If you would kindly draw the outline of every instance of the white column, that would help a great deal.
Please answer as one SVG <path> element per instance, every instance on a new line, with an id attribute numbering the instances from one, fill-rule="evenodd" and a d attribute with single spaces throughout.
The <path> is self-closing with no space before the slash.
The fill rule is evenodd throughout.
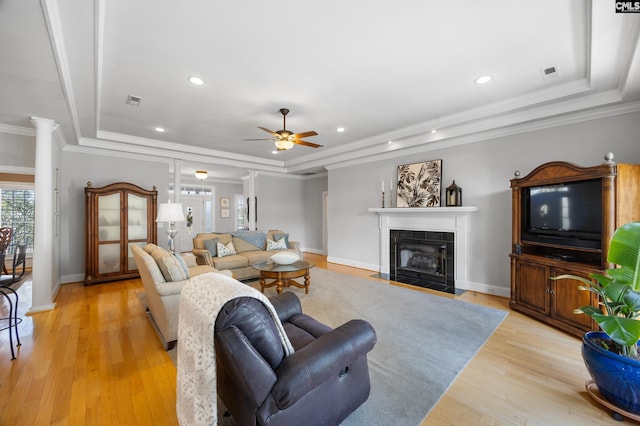
<path id="1" fill-rule="evenodd" d="M 35 224 L 34 249 L 32 267 L 32 305 L 28 313 L 32 313 L 54 309 L 53 296 L 54 281 L 53 272 L 53 225 L 54 217 L 53 194 L 54 189 L 53 158 L 53 144 L 52 133 L 58 126 L 53 120 L 35 117 L 30 118 L 36 130 L 35 176 Z"/>
<path id="2" fill-rule="evenodd" d="M 174 187 L 173 196 L 173 203 L 181 203 L 181 174 L 182 160 L 178 159 L 173 159 L 173 168 L 174 174 L 173 189 Z M 174 249 L 176 253 L 180 253 L 182 250 L 181 244 L 186 235 L 186 222 L 178 222 L 174 224 L 174 225 L 180 235 L 180 238 L 176 238 L 174 237 L 173 241 L 174 245 Z M 163 226 L 168 226 L 168 224 L 163 224 Z"/>
<path id="3" fill-rule="evenodd" d="M 174 185 L 173 183 L 174 191 L 173 202 L 179 203 L 181 198 L 181 172 L 182 160 L 176 159 L 173 160 L 174 180 Z"/>

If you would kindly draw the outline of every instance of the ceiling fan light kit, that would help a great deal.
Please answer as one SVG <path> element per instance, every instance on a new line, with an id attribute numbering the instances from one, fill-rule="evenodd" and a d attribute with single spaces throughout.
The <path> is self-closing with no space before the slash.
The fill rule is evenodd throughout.
<path id="1" fill-rule="evenodd" d="M 323 147 L 320 145 L 302 140 L 302 138 L 313 136 L 316 136 L 318 133 L 314 131 L 310 131 L 299 133 L 294 133 L 286 129 L 286 116 L 290 111 L 284 107 L 279 110 L 283 117 L 283 129 L 275 132 L 264 127 L 258 126 L 258 128 L 270 134 L 276 138 L 274 142 L 277 149 L 279 151 L 291 149 L 296 144 L 316 148 Z M 261 140 L 259 139 L 246 139 L 249 140 Z M 272 139 L 262 139 L 265 140 L 274 140 Z"/>

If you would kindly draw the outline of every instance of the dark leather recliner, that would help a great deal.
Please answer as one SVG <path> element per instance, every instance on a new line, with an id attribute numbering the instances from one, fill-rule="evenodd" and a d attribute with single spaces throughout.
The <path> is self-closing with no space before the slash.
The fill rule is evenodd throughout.
<path id="1" fill-rule="evenodd" d="M 337 425 L 368 399 L 370 388 L 369 374 L 366 355 L 376 344 L 376 333 L 368 321 L 352 320 L 335 329 L 329 327 L 302 313 L 299 299 L 290 291 L 270 299 L 295 350 L 294 354 L 286 357 L 273 320 L 267 309 L 259 300 L 252 298 L 237 298 L 227 303 L 218 315 L 215 327 L 215 339 L 218 395 L 238 425 Z"/>

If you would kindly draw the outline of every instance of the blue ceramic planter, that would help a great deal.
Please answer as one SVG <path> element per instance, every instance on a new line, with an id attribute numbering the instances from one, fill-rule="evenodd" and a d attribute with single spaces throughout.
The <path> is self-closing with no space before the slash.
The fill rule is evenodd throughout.
<path id="1" fill-rule="evenodd" d="M 608 338 L 605 332 L 587 332 L 583 338 L 582 353 L 584 361 L 589 373 L 594 381 L 603 397 L 616 406 L 628 412 L 640 415 L 640 361 L 627 358 L 609 351 L 595 344 L 591 339 L 595 337 Z"/>

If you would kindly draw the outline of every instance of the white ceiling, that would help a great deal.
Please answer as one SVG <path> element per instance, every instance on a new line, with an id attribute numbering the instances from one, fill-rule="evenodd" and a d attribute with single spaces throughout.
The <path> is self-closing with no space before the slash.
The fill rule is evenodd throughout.
<path id="1" fill-rule="evenodd" d="M 49 117 L 61 125 L 57 133 L 71 149 L 124 151 L 184 160 L 183 173 L 204 169 L 236 179 L 249 169 L 302 174 L 353 162 L 378 159 L 456 143 L 464 143 L 506 132 L 640 109 L 640 14 L 615 14 L 614 1 L 556 0 L 462 0 L 458 2 L 365 0 L 338 1 L 248 0 L 238 2 L 142 0 L 0 0 L 0 132 L 30 127 L 29 116 Z M 314 130 L 320 135 L 306 139 L 325 146 L 317 149 L 300 146 L 274 156 L 271 141 L 242 141 L 270 136 L 257 128 L 282 129 L 281 107 L 290 108 L 286 127 L 295 132 Z M 195 88 L 186 79 L 193 74 L 203 78 L 207 84 Z M 139 108 L 126 104 L 128 94 L 143 98 Z M 473 81 L 483 75 L 492 75 L 492 81 L 482 86 Z M 550 78 L 544 78 L 542 70 L 553 66 L 559 71 Z M 155 125 L 168 129 L 163 135 L 153 131 Z"/>

